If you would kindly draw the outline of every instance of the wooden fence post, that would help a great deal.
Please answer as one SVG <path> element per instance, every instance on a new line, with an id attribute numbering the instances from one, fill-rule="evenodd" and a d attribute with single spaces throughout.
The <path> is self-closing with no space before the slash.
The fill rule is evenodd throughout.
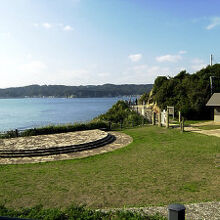
<path id="1" fill-rule="evenodd" d="M 155 125 L 155 112 L 152 112 L 152 125 Z"/>
<path id="2" fill-rule="evenodd" d="M 122 125 L 123 121 L 121 119 L 120 121 L 120 130 L 122 130 Z"/>
<path id="3" fill-rule="evenodd" d="M 166 128 L 169 128 L 169 113 L 170 112 L 166 111 Z"/>
<path id="4" fill-rule="evenodd" d="M 179 124 L 181 121 L 181 112 L 179 110 Z"/>
<path id="5" fill-rule="evenodd" d="M 158 114 L 158 127 L 161 127 L 161 111 L 159 111 Z"/>
<path id="6" fill-rule="evenodd" d="M 15 129 L 15 134 L 17 138 L 19 136 L 18 129 Z"/>
<path id="7" fill-rule="evenodd" d="M 108 128 L 109 126 L 109 130 L 111 130 L 111 121 L 109 121 Z"/>
<path id="8" fill-rule="evenodd" d="M 184 132 L 184 117 L 182 117 L 182 132 Z"/>

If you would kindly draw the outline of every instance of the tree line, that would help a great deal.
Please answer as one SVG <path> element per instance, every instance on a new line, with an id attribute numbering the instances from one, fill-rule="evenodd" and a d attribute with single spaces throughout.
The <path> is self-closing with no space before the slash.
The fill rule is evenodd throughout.
<path id="1" fill-rule="evenodd" d="M 117 85 L 111 84 L 106 84 L 102 85 L 98 85 L 76 86 L 54 85 L 33 85 L 22 87 L 17 87 L 4 89 L 0 89 L 0 98 L 12 98 L 35 97 L 69 97 L 74 98 L 74 97 L 78 98 L 93 97 L 110 97 L 125 96 L 136 95 L 144 93 L 145 90 L 150 91 L 154 85 L 150 84 L 140 84 L 142 85 L 130 84 Z"/>
<path id="2" fill-rule="evenodd" d="M 162 109 L 166 109 L 166 106 L 175 106 L 176 111 L 181 111 L 183 116 L 184 116 L 188 119 L 210 119 L 212 109 L 205 106 L 211 96 L 210 76 L 212 79 L 212 92 L 220 92 L 220 64 L 216 64 L 212 66 L 208 66 L 193 74 L 190 74 L 183 70 L 174 77 L 170 77 L 162 76 L 157 77 L 154 83 L 152 96 L 155 103 Z"/>

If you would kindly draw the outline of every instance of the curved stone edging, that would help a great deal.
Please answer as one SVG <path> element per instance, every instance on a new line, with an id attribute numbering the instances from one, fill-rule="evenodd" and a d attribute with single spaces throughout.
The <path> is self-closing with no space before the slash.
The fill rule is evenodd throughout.
<path id="1" fill-rule="evenodd" d="M 0 150 L 0 158 L 7 158 L 26 157 L 46 156 L 50 155 L 61 154 L 62 154 L 75 152 L 87 150 L 103 146 L 112 142 L 115 140 L 115 137 L 109 134 L 105 137 L 92 142 L 85 143 L 76 145 L 63 146 L 59 147 L 60 146 L 55 146 L 50 148 L 30 149 L 10 150 Z"/>
<path id="2" fill-rule="evenodd" d="M 68 153 L 64 153 L 53 155 L 42 156 L 26 157 L 5 158 L 0 158 L 0 164 L 16 164 L 35 163 L 44 162 L 60 160 L 65 160 L 69 159 L 82 158 L 95 155 L 104 153 L 112 151 L 121 148 L 130 144 L 133 140 L 131 137 L 123 133 L 115 132 L 108 132 L 110 136 L 114 136 L 115 140 L 111 143 L 101 147 L 100 146 L 92 149 L 89 149 L 81 151 Z"/>

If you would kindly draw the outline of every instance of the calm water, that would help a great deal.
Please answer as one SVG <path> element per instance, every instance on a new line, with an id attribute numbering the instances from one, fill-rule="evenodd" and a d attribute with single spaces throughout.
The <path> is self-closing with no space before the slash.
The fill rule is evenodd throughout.
<path id="1" fill-rule="evenodd" d="M 58 98 L 27 98 L 23 99 L 0 99 L 0 131 L 4 131 L 12 129 L 23 129 L 37 127 L 46 125 L 51 124 L 70 123 L 79 122 L 84 122 L 88 121 L 97 116 L 105 112 L 118 100 L 123 98 L 76 98 L 72 99 Z"/>

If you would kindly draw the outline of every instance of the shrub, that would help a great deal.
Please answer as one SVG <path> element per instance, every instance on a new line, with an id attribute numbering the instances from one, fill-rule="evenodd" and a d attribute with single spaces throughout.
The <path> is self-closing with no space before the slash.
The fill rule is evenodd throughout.
<path id="1" fill-rule="evenodd" d="M 39 128 L 28 129 L 18 134 L 17 135 L 16 131 L 9 131 L 4 134 L 2 134 L 1 133 L 0 138 L 13 138 L 19 136 L 23 136 L 21 137 L 28 136 L 32 136 L 41 135 L 52 134 L 69 132 L 78 131 L 88 130 L 95 129 L 105 129 L 107 130 L 109 126 L 107 122 L 99 121 L 91 121 L 93 122 L 85 123 L 79 123 L 63 125 L 52 125 Z"/>
<path id="2" fill-rule="evenodd" d="M 140 125 L 143 121 L 143 116 L 142 116 L 136 112 L 132 111 L 127 103 L 123 101 L 119 101 L 111 107 L 105 114 L 103 114 L 96 118 L 96 120 L 100 120 L 109 121 L 112 123 L 123 123 L 124 125 L 128 125 L 133 122 L 136 125 Z"/>
<path id="3" fill-rule="evenodd" d="M 84 206 L 79 206 L 73 205 L 64 210 L 58 209 L 59 208 L 54 208 L 44 209 L 42 205 L 38 205 L 34 207 L 30 208 L 23 208 L 19 210 L 17 210 L 10 208 L 11 209 L 5 207 L 4 205 L 0 205 L 0 216 L 11 217 L 35 219 L 50 220 L 69 220 L 73 219 L 92 220 L 100 220 L 104 219 L 108 220 L 115 219 L 123 220 L 127 219 L 138 220 L 144 219 L 145 220 L 166 220 L 166 218 L 162 216 L 159 215 L 149 216 L 145 214 L 141 211 L 140 212 L 128 211 L 120 210 L 122 211 L 110 212 L 112 211 L 106 212 L 98 211 L 90 209 L 88 209 Z"/>

